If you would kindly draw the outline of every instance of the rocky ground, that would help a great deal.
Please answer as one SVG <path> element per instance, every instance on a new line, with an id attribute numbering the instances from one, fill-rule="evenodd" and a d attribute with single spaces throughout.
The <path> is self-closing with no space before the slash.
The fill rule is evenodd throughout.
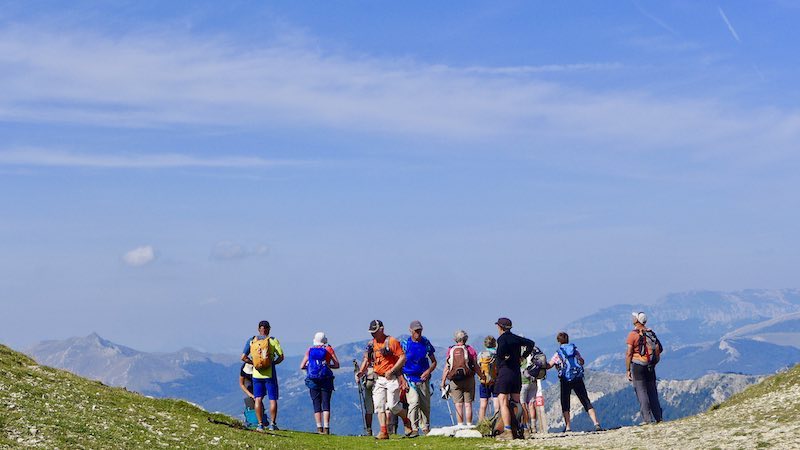
<path id="1" fill-rule="evenodd" d="M 736 396 L 721 406 L 699 415 L 675 421 L 658 424 L 623 428 L 596 433 L 555 433 L 540 435 L 528 440 L 493 444 L 493 448 L 526 447 L 645 449 L 713 449 L 800 448 L 800 370 L 796 368 L 778 376 L 779 380 L 772 379 Z"/>

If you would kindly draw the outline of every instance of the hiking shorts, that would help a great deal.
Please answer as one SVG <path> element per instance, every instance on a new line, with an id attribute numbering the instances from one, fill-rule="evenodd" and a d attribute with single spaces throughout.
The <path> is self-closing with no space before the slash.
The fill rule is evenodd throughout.
<path id="1" fill-rule="evenodd" d="M 493 390 L 493 384 L 491 385 L 486 385 L 481 383 L 479 387 L 479 398 L 484 399 L 492 398 L 497 396 Z"/>
<path id="2" fill-rule="evenodd" d="M 396 379 L 389 380 L 383 376 L 377 376 L 376 379 L 372 397 L 374 406 L 374 412 L 377 413 L 393 410 L 400 402 L 400 389 L 398 380 Z"/>
<path id="3" fill-rule="evenodd" d="M 498 376 L 495 382 L 494 391 L 497 394 L 515 394 L 520 392 L 522 387 L 521 376 L 520 371 L 504 367 L 501 367 L 498 372 Z"/>
<path id="4" fill-rule="evenodd" d="M 364 404 L 365 414 L 373 414 L 374 410 L 373 394 L 374 382 L 367 385 L 370 387 L 365 387 Z"/>
<path id="5" fill-rule="evenodd" d="M 277 377 L 265 378 L 257 378 L 253 377 L 253 393 L 256 398 L 262 398 L 267 396 L 269 400 L 273 400 L 277 401 L 279 398 L 279 393 Z"/>
<path id="6" fill-rule="evenodd" d="M 537 382 L 533 381 L 526 384 L 522 384 L 520 395 L 520 401 L 524 404 L 528 404 L 534 400 L 538 392 L 538 387 Z"/>
<path id="7" fill-rule="evenodd" d="M 473 375 L 460 380 L 450 380 L 451 393 L 451 397 L 455 403 L 472 403 L 475 397 L 475 379 Z"/>

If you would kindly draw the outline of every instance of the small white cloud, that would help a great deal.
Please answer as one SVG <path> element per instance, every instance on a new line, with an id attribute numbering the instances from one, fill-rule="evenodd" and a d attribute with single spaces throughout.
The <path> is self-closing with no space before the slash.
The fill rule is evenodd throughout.
<path id="1" fill-rule="evenodd" d="M 148 245 L 135 248 L 124 254 L 122 258 L 127 265 L 134 267 L 140 267 L 150 263 L 156 259 L 156 254 L 154 248 Z"/>
<path id="2" fill-rule="evenodd" d="M 221 261 L 242 259 L 255 256 L 262 256 L 267 254 L 269 250 L 268 245 L 260 244 L 251 247 L 247 247 L 243 245 L 229 241 L 220 241 L 211 249 L 211 257 L 212 259 Z"/>

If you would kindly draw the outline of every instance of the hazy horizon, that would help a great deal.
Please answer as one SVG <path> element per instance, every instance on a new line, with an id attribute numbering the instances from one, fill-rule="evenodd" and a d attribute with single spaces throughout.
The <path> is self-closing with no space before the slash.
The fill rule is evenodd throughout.
<path id="1" fill-rule="evenodd" d="M 443 340 L 459 327 L 475 335 L 493 333 L 496 317 L 510 316 L 525 335 L 548 334 L 577 318 L 617 303 L 650 304 L 672 292 L 795 287 L 800 263 L 800 175 L 800 96 L 795 42 L 800 42 L 800 6 L 786 0 L 711 2 L 461 2 L 347 3 L 259 2 L 25 2 L 11 0 L 0 7 L 0 310 L 0 341 L 16 346 L 96 332 L 112 341 L 146 351 L 168 351 L 187 346 L 222 352 L 240 347 L 259 319 L 269 319 L 279 339 L 300 344 L 322 329 L 337 343 L 366 339 L 369 320 L 384 319 L 389 333 L 403 334 L 411 320 L 421 319 L 429 335 Z"/>

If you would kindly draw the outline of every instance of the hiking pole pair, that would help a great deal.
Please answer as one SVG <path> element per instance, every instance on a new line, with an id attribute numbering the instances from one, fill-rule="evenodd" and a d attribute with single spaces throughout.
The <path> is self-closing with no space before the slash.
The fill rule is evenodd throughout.
<path id="1" fill-rule="evenodd" d="M 440 387 L 442 393 L 441 397 L 445 400 L 447 407 L 452 426 L 455 426 L 455 422 L 449 400 L 450 394 L 450 387 L 449 383 Z"/>
<path id="2" fill-rule="evenodd" d="M 354 371 L 356 375 L 356 381 L 358 389 L 359 397 L 359 408 L 361 413 L 361 417 L 363 426 L 363 435 L 367 435 L 367 425 L 365 407 L 365 387 L 362 379 L 357 376 L 360 368 L 357 360 L 353 360 L 354 367 Z"/>

